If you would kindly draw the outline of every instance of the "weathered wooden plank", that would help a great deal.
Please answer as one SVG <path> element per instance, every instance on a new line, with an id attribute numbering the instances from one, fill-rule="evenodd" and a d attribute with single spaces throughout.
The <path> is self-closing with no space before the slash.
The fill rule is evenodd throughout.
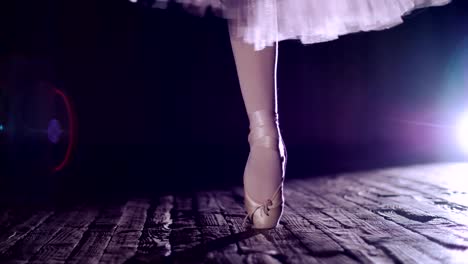
<path id="1" fill-rule="evenodd" d="M 319 263 L 319 260 L 313 256 L 309 254 L 308 249 L 304 247 L 300 240 L 286 228 L 283 226 L 279 226 L 279 227 L 268 231 L 263 233 L 267 238 L 271 242 L 275 245 L 281 255 L 277 255 L 282 257 L 279 259 L 286 263 L 292 263 L 296 264 L 307 263 Z"/>
<path id="2" fill-rule="evenodd" d="M 171 253 L 171 247 L 169 239 L 170 233 L 171 232 L 170 225 L 172 224 L 171 211 L 173 207 L 174 199 L 173 195 L 167 195 L 158 198 L 153 204 L 148 211 L 148 215 L 139 242 L 138 248 L 134 258 L 129 262 L 159 263 L 164 261 Z"/>
<path id="3" fill-rule="evenodd" d="M 270 231 L 266 236 L 271 241 L 274 243 L 283 255 L 282 261 L 286 263 L 324 263 L 357 264 L 359 262 L 346 255 L 346 252 L 334 241 L 323 233 L 313 232 L 314 235 L 319 233 L 319 239 L 324 238 L 323 242 L 329 245 L 316 245 L 321 249 L 320 251 L 310 245 L 306 245 L 301 241 L 309 241 L 317 239 L 310 237 L 311 233 L 305 232 L 302 237 L 309 235 L 306 239 L 301 239 L 298 237 L 298 233 L 293 233 L 289 230 L 289 226 L 285 224 L 283 226 Z M 288 209 L 285 214 L 291 214 Z M 333 249 L 329 247 L 334 247 Z"/>
<path id="4" fill-rule="evenodd" d="M 289 183 L 290 190 L 286 192 L 287 198 L 287 202 L 290 208 L 306 219 L 329 236 L 344 248 L 349 256 L 353 256 L 357 260 L 364 263 L 393 263 L 395 260 L 390 257 L 372 241 L 365 239 L 367 237 L 362 236 L 363 232 L 360 224 L 369 220 L 364 221 L 356 218 L 349 219 L 346 215 L 341 215 L 339 210 L 342 206 L 341 202 L 337 204 L 324 199 L 322 195 L 317 195 L 311 190 L 305 189 L 307 182 L 299 182 Z M 380 240 L 391 237 L 383 231 L 379 231 L 374 240 Z M 291 206 L 296 201 L 302 201 L 302 207 L 299 208 Z M 335 212 L 338 214 L 329 215 L 324 212 Z M 322 204 L 328 204 L 327 208 L 322 208 Z M 304 200 L 305 195 L 308 199 Z M 314 201 L 312 204 L 308 201 Z M 353 223 L 358 220 L 358 223 Z"/>
<path id="5" fill-rule="evenodd" d="M 428 225 L 434 225 L 438 227 L 438 229 L 442 230 L 443 232 L 452 234 L 458 237 L 459 238 L 463 238 L 466 242 L 468 239 L 468 234 L 467 227 L 454 224 L 451 222 L 441 218 L 437 218 L 425 223 Z"/>
<path id="6" fill-rule="evenodd" d="M 240 263 L 243 261 L 237 253 L 237 249 L 235 243 L 231 243 L 231 233 L 228 225 L 221 213 L 221 211 L 213 193 L 201 192 L 194 197 L 188 196 L 180 196 L 176 197 L 172 212 L 177 216 L 173 218 L 170 235 L 171 247 L 176 248 L 166 260 L 178 263 Z M 189 240 L 194 242 L 188 245 L 177 239 Z M 195 239 L 186 231 L 197 234 Z M 179 243 L 185 246 L 177 249 Z M 184 234 L 180 234 L 181 230 Z"/>
<path id="7" fill-rule="evenodd" d="M 456 199 L 467 199 L 466 186 L 460 184 L 453 186 L 451 179 L 463 180 L 461 170 L 468 166 L 453 165 L 418 166 L 370 171 L 316 179 L 292 181 L 286 183 L 286 208 L 278 228 L 264 231 L 251 230 L 242 224 L 245 214 L 242 188 L 236 188 L 232 191 L 199 192 L 193 195 L 163 196 L 152 205 L 146 200 L 133 200 L 116 206 L 106 207 L 96 219 L 97 212 L 87 208 L 62 212 L 47 216 L 43 219 L 35 212 L 22 209 L 0 212 L 0 248 L 4 245 L 4 251 L 0 255 L 0 262 L 21 264 L 32 263 L 100 263 L 124 263 L 221 263 L 391 263 L 465 263 L 468 258 L 468 206 Z"/>
<path id="8" fill-rule="evenodd" d="M 192 195 L 176 195 L 174 198 L 174 205 L 171 213 L 172 221 L 169 239 L 171 247 L 171 253 L 170 258 L 175 262 L 181 263 L 186 262 L 193 263 L 188 255 L 189 254 L 183 254 L 201 243 L 202 237 L 201 232 L 196 223 L 196 213 L 193 209 L 193 205 L 194 203 Z"/>
<path id="9" fill-rule="evenodd" d="M 125 205 L 110 206 L 104 209 L 96 220 L 92 224 L 83 239 L 79 246 L 72 255 L 67 262 L 72 263 L 110 263 L 123 262 L 131 257 L 136 252 L 144 222 L 146 221 L 146 212 L 149 207 L 149 201 L 136 199 L 128 201 Z"/>
<path id="10" fill-rule="evenodd" d="M 40 249 L 40 251 L 27 263 L 64 263 L 75 247 L 79 242 L 82 236 L 86 229 L 82 229 L 70 228 L 67 227 L 60 230 L 56 237 L 55 237 Z"/>
<path id="11" fill-rule="evenodd" d="M 66 222 L 77 216 L 77 208 L 70 209 L 72 210 L 62 212 L 58 212 L 54 215 L 50 217 L 41 225 L 33 231 L 26 236 L 8 251 L 4 256 L 11 261 L 13 260 L 18 261 L 26 261 L 39 251 L 40 248 L 45 244 L 61 229 L 65 226 Z"/>
<path id="12" fill-rule="evenodd" d="M 340 263 L 357 263 L 348 257 L 342 255 L 344 252 L 343 248 L 321 231 L 317 229 L 301 217 L 289 210 L 285 209 L 280 225 L 275 229 L 259 231 L 271 244 L 269 249 L 259 249 L 265 252 L 267 252 L 278 261 L 285 263 L 324 263 L 324 261 L 340 261 L 347 260 Z M 243 195 L 242 189 L 237 189 L 236 193 L 239 196 Z M 266 243 L 263 241 L 261 247 L 264 247 Z M 237 199 L 239 202 L 243 199 Z"/>
<path id="13" fill-rule="evenodd" d="M 468 200 L 468 192 L 466 191 L 462 192 L 454 190 L 448 189 L 436 189 L 432 187 L 426 187 L 418 182 L 405 179 L 401 177 L 388 176 L 386 179 L 390 184 L 411 193 L 416 193 L 413 197 L 420 198 L 426 198 L 428 202 L 429 202 L 441 208 L 446 210 L 451 213 L 455 213 L 463 215 L 466 218 L 468 215 L 468 206 L 465 201 Z M 417 196 L 417 192 L 421 194 L 421 196 Z M 462 182 L 461 185 L 465 185 Z"/>
<path id="14" fill-rule="evenodd" d="M 390 200 L 396 203 L 404 204 L 410 206 L 417 204 L 418 209 L 437 216 L 444 218 L 462 225 L 468 225 L 468 208 L 439 198 L 429 193 L 416 191 L 417 188 L 413 188 L 400 185 L 394 186 L 395 182 L 389 177 L 358 177 L 355 179 L 372 188 L 368 188 L 368 192 L 374 194 L 383 200 Z M 387 193 L 384 195 L 380 194 L 383 192 Z"/>
<path id="15" fill-rule="evenodd" d="M 365 219 L 370 225 L 390 232 L 392 236 L 390 237 L 372 239 L 371 242 L 374 243 L 389 252 L 385 247 L 390 243 L 395 246 L 400 245 L 405 248 L 413 248 L 407 252 L 421 252 L 434 260 L 451 263 L 455 262 L 459 257 L 460 251 L 450 251 L 439 243 L 435 243 L 433 240 L 426 237 L 403 226 L 391 221 L 382 222 L 380 218 L 383 216 L 371 212 L 380 212 L 385 211 L 398 210 L 399 206 L 386 206 L 378 203 L 377 201 L 373 202 L 358 196 L 352 196 L 349 192 L 349 188 L 354 188 L 357 195 L 364 195 L 367 186 L 361 184 L 353 181 L 348 181 L 344 178 L 334 180 L 334 187 L 339 181 L 341 186 L 346 186 L 346 188 L 337 189 L 332 187 L 328 188 L 322 185 L 320 196 L 324 197 L 331 202 L 341 205 L 341 207 L 358 216 L 357 218 L 349 215 L 347 217 L 354 220 L 347 223 L 357 222 L 361 227 L 366 228 L 366 223 L 359 223 L 359 219 Z M 418 261 L 418 254 L 412 254 L 413 261 Z M 350 204 L 342 200 L 349 200 L 354 204 Z M 404 257 L 407 258 L 411 257 L 411 254 Z M 342 189 L 347 190 L 345 195 Z M 369 211 L 362 210 L 361 206 Z M 372 229 L 367 232 L 372 234 Z M 363 236 L 368 240 L 371 238 Z M 359 205 L 359 208 L 352 205 Z M 330 211 L 326 213 L 333 214 Z M 392 250 L 397 251 L 394 247 Z"/>
<path id="16" fill-rule="evenodd" d="M 404 242 L 396 241 L 390 242 L 384 242 L 380 245 L 388 255 L 392 256 L 394 259 L 398 259 L 400 263 L 423 263 L 431 264 L 442 263 L 439 261 L 431 258 L 422 252 L 417 250 L 412 247 L 408 247 Z"/>
<path id="17" fill-rule="evenodd" d="M 327 257 L 322 257 L 318 258 L 320 264 L 349 264 L 360 263 L 355 260 L 344 254 L 340 254 L 336 255 Z"/>
<path id="18" fill-rule="evenodd" d="M 207 254 L 205 254 L 203 262 L 218 263 L 243 263 L 244 258 L 239 253 L 237 242 L 239 235 L 232 232 L 228 223 L 225 218 L 226 212 L 224 212 L 220 202 L 217 199 L 217 195 L 213 192 L 198 192 L 196 195 L 197 223 L 200 229 L 202 236 L 202 240 Z"/>
<path id="19" fill-rule="evenodd" d="M 439 164 L 421 165 L 399 168 L 386 169 L 379 171 L 379 174 L 393 177 L 399 182 L 410 188 L 415 185 L 418 191 L 423 191 L 424 193 L 431 194 L 450 202 L 468 207 L 468 191 L 466 185 L 466 177 L 468 170 L 468 163 L 448 163 L 444 164 Z"/>
<path id="20" fill-rule="evenodd" d="M 79 229 L 81 228 L 88 229 L 90 225 L 90 223 L 94 221 L 98 215 L 99 213 L 99 209 L 97 206 L 93 205 L 85 205 L 83 206 L 82 206 L 77 210 L 75 215 L 66 221 L 64 226 L 70 228 L 75 228 Z"/>
<path id="21" fill-rule="evenodd" d="M 172 222 L 171 215 L 171 211 L 174 206 L 174 196 L 170 195 L 159 197 L 156 207 L 153 212 L 148 219 L 148 222 L 146 223 L 148 227 L 154 227 L 167 226 L 171 224 Z"/>
<path id="22" fill-rule="evenodd" d="M 192 207 L 193 203 L 193 196 L 183 196 L 179 195 L 175 197 L 174 207 L 172 212 L 173 223 L 171 226 L 172 231 L 170 235 L 170 240 L 172 252 L 177 253 L 182 252 L 187 249 L 195 246 L 199 244 L 201 240 L 201 233 L 196 224 L 195 216 L 195 212 Z"/>
<path id="23" fill-rule="evenodd" d="M 98 213 L 97 209 L 93 207 L 85 207 L 77 211 L 77 214 L 64 224 L 64 227 L 59 230 L 45 245 L 41 247 L 39 251 L 30 259 L 29 263 L 64 263 L 81 240 L 90 223 L 94 220 Z"/>
<path id="24" fill-rule="evenodd" d="M 269 253 L 268 254 L 260 252 L 252 252 L 247 255 L 246 254 L 246 259 L 245 263 L 252 264 L 262 264 L 266 263 L 271 264 L 280 264 L 284 263 L 282 262 L 273 255 Z"/>
<path id="25" fill-rule="evenodd" d="M 377 209 L 385 216 L 395 222 L 404 226 L 409 229 L 443 245 L 448 247 L 455 248 L 464 249 L 468 248 L 468 227 L 456 223 L 443 218 L 453 219 L 450 214 L 443 210 L 434 206 L 428 204 L 421 199 L 415 200 L 407 196 L 397 194 L 398 189 L 393 189 L 377 184 L 370 180 L 360 179 L 358 181 L 367 185 L 366 191 L 360 193 L 371 199 L 386 204 L 394 204 L 393 209 L 387 214 L 384 208 Z M 380 191 L 373 187 L 380 188 L 380 190 L 392 193 L 392 195 L 379 195 Z"/>
<path id="26" fill-rule="evenodd" d="M 428 192 L 418 190 L 417 187 L 412 187 L 396 183 L 394 177 L 385 177 L 380 182 L 368 177 L 360 180 L 368 186 L 375 188 L 374 192 L 372 192 L 373 188 L 368 191 L 384 198 L 388 198 L 393 201 L 402 203 L 403 204 L 412 205 L 416 204 L 419 209 L 430 213 L 440 218 L 446 218 L 446 219 L 468 227 L 468 207 L 447 201 L 437 197 L 432 193 L 426 193 Z M 392 194 L 383 196 L 377 193 L 381 191 L 386 191 Z"/>
<path id="27" fill-rule="evenodd" d="M 90 225 L 88 229 L 84 234 L 80 242 L 72 252 L 67 260 L 67 263 L 97 264 L 101 258 L 121 218 L 125 204 L 112 204 L 104 207 L 93 222 Z"/>
<path id="28" fill-rule="evenodd" d="M 222 213 L 221 209 L 216 200 L 215 195 L 209 192 L 200 192 L 196 194 L 196 204 L 197 216 L 196 220 L 199 227 L 202 233 L 203 241 L 205 243 L 209 241 L 216 240 L 231 235 L 229 227 Z M 236 251 L 238 248 L 234 247 L 233 251 Z"/>
<path id="29" fill-rule="evenodd" d="M 468 249 L 468 240 L 460 237 L 454 234 L 448 230 L 443 230 L 439 228 L 437 224 L 423 223 L 409 219 L 405 217 L 393 210 L 387 210 L 389 211 L 382 210 L 377 213 L 381 215 L 388 219 L 405 227 L 406 228 L 424 236 L 435 242 L 448 248 L 463 250 Z"/>
<path id="30" fill-rule="evenodd" d="M 66 263 L 81 263 L 85 264 L 87 263 L 94 264 L 98 263 L 103 253 L 111 238 L 113 233 L 110 231 L 102 231 L 88 230 L 84 235 L 79 245 L 75 249 L 69 257 Z"/>
<path id="31" fill-rule="evenodd" d="M 343 254 L 345 250 L 341 246 L 322 231 L 318 229 L 307 220 L 302 217 L 302 216 L 295 214 L 290 210 L 285 210 L 281 221 L 286 229 L 288 229 L 308 250 L 313 256 L 320 257 L 333 256 Z"/>
<path id="32" fill-rule="evenodd" d="M 296 183 L 289 182 L 289 189 L 285 192 L 287 208 L 301 216 L 336 242 L 345 250 L 345 252 L 357 260 L 364 263 L 393 263 L 393 260 L 385 254 L 382 250 L 375 246 L 366 242 L 363 238 L 356 234 L 357 229 L 348 227 L 339 222 L 335 219 L 323 213 L 322 210 L 340 207 L 327 201 L 318 196 L 311 196 L 311 192 L 299 187 L 307 183 L 306 182 Z M 301 206 L 294 206 L 294 204 L 301 204 Z"/>
<path id="33" fill-rule="evenodd" d="M 52 211 L 44 210 L 42 211 L 35 211 L 34 214 L 23 222 L 11 227 L 7 233 L 0 237 L 0 255 L 4 255 L 7 251 L 19 241 L 21 240 L 31 232 L 39 226 L 48 218 L 55 213 Z"/>
<path id="34" fill-rule="evenodd" d="M 100 263 L 122 263 L 134 256 L 137 250 L 139 242 L 147 215 L 147 211 L 151 203 L 147 200 L 130 200 L 125 206 L 115 231 L 103 255 L 100 260 Z"/>

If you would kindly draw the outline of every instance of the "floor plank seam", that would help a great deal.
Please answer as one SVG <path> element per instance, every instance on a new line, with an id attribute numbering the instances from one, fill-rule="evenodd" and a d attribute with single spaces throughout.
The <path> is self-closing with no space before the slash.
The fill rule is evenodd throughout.
<path id="1" fill-rule="evenodd" d="M 343 248 L 343 254 L 358 262 L 361 262 L 358 256 L 357 256 L 350 250 L 345 246 L 342 245 L 339 240 L 335 239 L 333 235 L 331 235 L 331 232 L 310 220 L 305 216 L 303 215 L 298 211 L 294 209 L 293 208 L 286 200 L 285 203 L 288 207 L 289 208 L 306 221 L 317 229 L 321 231 L 326 235 L 332 240 L 334 241 Z"/>
<path id="2" fill-rule="evenodd" d="M 233 224 L 230 220 L 229 218 L 233 216 L 236 217 L 236 216 L 238 217 L 239 215 L 228 214 L 223 206 L 218 199 L 215 199 L 216 203 L 217 203 L 219 208 L 220 208 L 220 212 L 223 217 L 228 224 L 228 227 L 231 235 L 235 235 L 236 233 L 234 229 Z M 242 254 L 242 249 L 241 249 L 238 241 L 236 241 L 235 244 L 236 248 L 236 252 L 240 255 Z"/>
<path id="3" fill-rule="evenodd" d="M 446 243 L 442 241 L 436 239 L 432 237 L 418 231 L 412 228 L 410 228 L 400 223 L 399 223 L 388 217 L 382 216 L 381 214 L 381 216 L 387 220 L 392 222 L 410 231 L 420 235 L 435 243 L 448 249 L 460 250 L 463 251 L 468 249 L 468 247 L 460 245 Z"/>
<path id="4" fill-rule="evenodd" d="M 406 264 L 398 258 L 400 257 L 396 255 L 394 255 L 396 254 L 387 248 L 382 246 L 378 247 L 386 254 L 391 258 L 394 260 L 395 264 Z"/>
<path id="5" fill-rule="evenodd" d="M 151 202 L 151 206 L 148 208 L 147 215 L 143 229 L 143 231 L 148 230 L 150 227 L 152 223 L 151 224 L 151 219 L 157 208 L 156 201 L 152 200 Z M 147 250 L 142 250 L 143 245 L 144 247 L 143 235 L 142 233 L 142 236 L 139 237 L 138 242 L 138 246 L 136 254 L 149 254 L 150 250 L 146 249 Z"/>
<path id="6" fill-rule="evenodd" d="M 65 263 L 68 263 L 72 258 L 76 256 L 80 249 L 86 242 L 90 237 L 90 234 L 92 229 L 95 225 L 96 221 L 98 220 L 101 215 L 103 207 L 98 208 L 99 212 L 95 219 L 87 226 L 87 230 L 83 233 L 82 237 L 75 247 L 71 252 Z"/>
<path id="7" fill-rule="evenodd" d="M 49 244 L 53 239 L 57 236 L 61 229 L 62 229 L 66 226 L 65 224 L 67 223 L 64 223 L 47 241 L 37 249 L 37 251 L 29 257 L 26 261 L 26 263 L 28 263 L 37 256 L 40 251 L 41 253 L 41 251 L 45 245 Z M 58 216 L 57 215 L 57 213 L 50 217 Z M 44 222 L 45 224 L 45 221 Z"/>
<path id="8" fill-rule="evenodd" d="M 467 212 L 468 210 L 468 206 L 454 202 L 449 201 L 445 198 L 440 197 L 436 196 L 432 193 L 428 193 L 428 192 L 423 190 L 412 188 L 411 187 L 407 185 L 395 184 L 395 177 L 391 176 L 387 177 L 392 179 L 389 183 L 396 188 L 401 188 L 409 191 L 421 193 L 420 194 L 425 197 L 429 196 L 434 202 L 433 203 L 437 205 L 447 205 L 451 207 L 452 209 L 456 209 L 460 211 L 461 212 Z M 449 190 L 448 189 L 449 193 L 458 193 L 457 191 Z M 467 194 L 464 192 L 460 193 L 463 194 Z M 420 183 L 418 182 L 418 184 L 422 184 Z"/>
<path id="9" fill-rule="evenodd" d="M 8 240 L 0 242 L 0 255 L 4 255 L 8 250 L 14 246 L 19 242 L 23 240 L 26 236 L 32 232 L 40 226 L 51 217 L 56 213 L 54 212 L 50 212 L 49 214 L 44 217 L 46 218 L 41 219 L 41 221 L 31 229 L 27 231 L 20 235 L 18 239 L 12 243 L 11 244 L 7 244 L 7 243 L 10 239 L 14 239 L 18 237 L 18 233 L 16 231 L 11 235 L 9 236 Z M 26 221 L 30 220 L 31 218 L 35 216 L 36 215 L 32 215 L 30 218 L 26 219 Z M 25 223 L 21 223 L 21 224 L 15 226 L 14 228 L 18 228 L 18 226 L 22 226 L 20 225 Z"/>
<path id="10" fill-rule="evenodd" d="M 227 221 L 229 225 L 228 225 L 232 235 L 236 233 L 234 226 L 234 224 L 232 221 L 232 217 L 245 217 L 245 215 L 230 214 L 228 213 L 224 210 L 222 210 L 223 216 L 225 219 L 228 218 L 230 219 Z M 239 243 L 239 241 L 236 241 L 236 246 L 238 254 L 246 256 L 247 254 L 244 252 Z M 232 190 L 228 193 L 233 197 L 233 199 L 237 202 L 235 198 L 235 194 L 234 190 Z M 221 209 L 225 207 L 221 205 Z"/>
<path id="11" fill-rule="evenodd" d="M 124 210 L 126 206 L 126 204 L 121 208 L 120 212 L 120 216 L 119 220 L 115 226 L 113 226 L 110 238 L 106 241 L 106 245 L 105 245 L 101 255 L 99 258 L 98 263 L 101 263 L 104 256 L 111 242 L 113 237 L 114 237 L 116 231 L 122 219 Z"/>
<path id="12" fill-rule="evenodd" d="M 433 166 L 354 173 L 344 173 L 329 177 L 289 180 L 284 192 L 285 200 L 283 215 L 277 228 L 265 230 L 252 229 L 250 223 L 245 225 L 244 189 L 237 185 L 227 189 L 203 190 L 158 196 L 151 199 L 134 196 L 93 204 L 74 204 L 67 207 L 18 207 L 8 213 L 0 211 L 0 222 L 5 223 L 6 227 L 0 226 L 0 261 L 12 264 L 43 263 L 63 264 L 88 263 L 92 264 L 117 263 L 133 264 L 154 263 L 240 263 L 305 264 L 334 263 L 338 264 L 377 263 L 423 263 L 427 264 L 448 263 L 466 263 L 468 255 L 468 207 L 466 186 L 450 179 L 466 180 L 460 168 L 444 166 Z"/>
<path id="13" fill-rule="evenodd" d="M 421 223 L 425 223 L 432 220 L 437 219 L 443 219 L 454 224 L 457 224 L 450 220 L 436 216 L 425 216 L 413 215 L 398 207 L 371 209 L 359 204 L 352 200 L 346 199 L 346 197 L 342 197 L 352 203 L 381 217 L 393 223 L 398 225 L 407 230 L 413 233 L 417 234 L 442 246 L 444 246 L 442 241 L 437 240 L 430 237 L 424 234 L 395 221 L 389 217 L 382 214 L 384 212 L 392 212 L 402 216 L 410 220 L 416 221 Z M 368 197 L 362 196 L 362 198 L 376 203 L 380 203 L 380 201 L 371 199 Z"/>
<path id="14" fill-rule="evenodd" d="M 402 208 L 390 208 L 384 209 L 371 210 L 380 215 L 386 212 L 393 212 L 406 218 L 415 221 L 422 223 L 426 223 L 435 220 L 439 219 L 444 220 L 448 223 L 450 223 L 454 226 L 466 227 L 466 225 L 462 225 L 459 223 L 455 222 L 450 219 L 443 216 L 433 215 L 421 215 L 413 214 Z M 389 218 L 383 215 L 386 219 L 395 223 L 407 229 L 417 233 L 436 243 L 449 249 L 464 250 L 468 249 L 468 246 L 459 245 L 451 243 L 447 243 L 425 234 L 413 228 L 408 227 Z M 375 185 L 373 185 L 374 188 L 379 189 L 383 191 L 388 191 L 382 187 Z M 363 198 L 376 202 L 381 202 L 379 201 L 370 199 L 368 196 Z M 455 234 L 454 236 L 456 236 L 462 239 L 466 240 L 466 237 L 462 237 Z"/>
<path id="15" fill-rule="evenodd" d="M 419 232 L 417 232 L 399 223 L 394 221 L 390 218 L 384 216 L 380 214 L 375 214 L 382 218 L 395 224 L 399 226 L 412 233 L 416 234 L 425 238 L 430 241 L 434 242 L 435 243 L 438 245 L 442 246 L 445 248 L 451 249 L 453 248 L 447 247 L 439 241 L 436 241 L 430 238 L 426 235 Z M 351 202 L 363 208 L 364 209 L 368 210 L 368 209 L 365 207 L 353 201 L 349 200 Z M 381 249 L 383 250 L 382 246 Z M 373 210 L 369 210 L 370 211 L 372 211 Z M 364 199 L 366 199 L 365 197 Z M 386 248 L 385 250 L 387 250 Z"/>
<path id="16" fill-rule="evenodd" d="M 332 215 L 326 212 L 325 207 L 317 209 L 323 214 L 326 215 L 340 225 L 341 229 L 345 229 L 354 230 L 350 233 L 361 239 L 363 243 L 365 243 L 367 250 L 372 249 L 380 250 L 382 254 L 381 258 L 386 258 L 394 262 L 398 260 L 394 256 L 390 256 L 383 251 L 380 246 L 367 239 L 359 232 L 353 231 L 356 229 L 358 230 L 362 228 L 358 227 L 353 227 L 352 225 L 348 226 L 339 219 Z M 313 199 L 322 199 L 326 202 L 333 207 L 338 206 L 336 207 L 340 208 L 344 206 L 335 200 L 331 201 L 330 198 L 332 197 L 327 195 L 335 195 L 340 198 L 340 195 L 335 193 L 328 193 L 330 191 L 327 185 L 320 187 L 325 189 L 327 193 L 319 193 L 316 189 L 309 188 L 307 184 L 301 184 L 299 189 L 304 187 L 304 190 L 297 190 L 300 192 L 306 192 L 311 195 Z M 338 240 L 333 237 L 335 234 L 325 228 L 320 227 L 320 229 L 327 233 L 334 240 L 343 247 L 348 254 L 352 254 L 355 258 L 354 259 L 361 262 L 365 262 L 369 261 L 374 262 L 376 261 L 372 253 L 371 252 L 369 256 L 366 251 L 362 252 L 357 251 L 356 254 L 346 245 L 343 244 Z M 349 209 L 343 208 L 344 211 L 348 212 L 352 215 L 355 215 Z M 369 211 L 368 209 L 362 206 L 358 205 L 360 207 L 364 210 Z M 362 256 L 356 255 L 359 254 L 365 254 Z M 302 216 L 309 221 L 306 216 Z M 386 261 L 384 260 L 378 260 L 381 261 Z M 377 257 L 378 255 L 374 256 Z"/>
<path id="17" fill-rule="evenodd" d="M 392 209 L 396 209 L 394 207 L 387 209 L 383 210 L 379 208 L 375 209 L 373 205 L 371 208 L 367 208 L 370 207 L 356 202 L 354 199 L 350 199 L 349 196 L 344 195 L 342 198 L 362 208 L 378 214 L 379 218 L 385 218 L 385 220 L 397 225 L 411 233 L 415 234 L 420 237 L 424 238 L 425 240 L 430 242 L 442 248 L 451 249 L 443 246 L 440 242 L 444 243 L 444 242 L 429 236 L 416 230 L 411 229 L 404 225 L 390 218 L 385 216 L 382 212 L 392 212 Z M 371 198 L 360 194 L 358 196 L 362 199 L 367 200 L 375 204 L 380 204 L 380 201 Z M 444 256 L 450 259 L 451 253 L 447 252 Z M 418 251 L 419 250 L 427 254 L 428 252 L 418 247 Z M 430 254 L 432 259 L 437 258 L 432 254 Z M 437 223 L 434 227 L 438 227 Z M 441 260 L 438 258 L 439 262 Z M 437 217 L 434 219 L 438 219 Z M 441 219 L 443 218 L 438 218 Z M 407 219 L 410 220 L 412 219 Z"/>
<path id="18" fill-rule="evenodd" d="M 43 223 L 38 226 L 37 227 L 36 229 L 32 230 L 27 234 L 24 235 L 21 239 L 17 241 L 9 247 L 6 251 L 1 254 L 0 255 L 0 260 L 4 259 L 7 260 L 12 260 L 8 258 L 12 257 L 8 255 L 9 251 L 13 250 L 21 243 L 23 243 L 23 240 L 28 237 L 28 235 L 32 233 L 35 230 L 41 227 L 41 226 L 55 215 L 55 212 L 46 219 L 45 219 Z M 8 240 L 16 236 L 16 232 L 13 233 L 13 234 L 9 236 L 7 240 Z M 32 256 L 30 256 L 26 262 L 33 257 L 34 257 L 34 253 Z M 46 243 L 52 239 L 51 237 Z M 40 250 L 39 248 L 38 252 Z"/>
<path id="19" fill-rule="evenodd" d="M 284 223 L 283 225 L 285 229 L 287 229 L 300 243 L 308 252 L 309 255 L 313 257 L 322 258 L 326 258 L 338 256 L 343 254 L 343 252 L 337 251 L 323 251 L 315 253 L 316 252 L 311 251 L 297 235 L 296 233 L 292 231 L 288 225 L 289 224 Z"/>
<path id="20" fill-rule="evenodd" d="M 425 191 L 418 189 L 412 188 L 406 185 L 396 185 L 393 179 L 389 181 L 384 181 L 388 184 L 392 186 L 392 188 L 397 188 L 404 189 L 408 191 L 418 193 L 420 196 L 432 201 L 432 203 L 425 201 L 426 204 L 431 205 L 449 205 L 452 209 L 456 209 L 468 218 L 468 217 L 465 213 L 468 209 L 466 206 L 449 201 L 443 198 L 435 196 L 433 193 L 429 193 Z M 366 184 L 370 184 L 373 188 L 378 189 L 385 191 L 389 191 L 379 185 L 371 182 L 368 179 L 363 182 Z M 390 197 L 400 197 L 404 196 L 414 198 L 414 195 L 409 195 L 395 194 Z M 362 182 L 364 180 L 360 179 L 358 180 Z M 393 177 L 385 177 L 388 178 L 395 178 Z M 386 195 L 381 197 L 387 197 Z"/>

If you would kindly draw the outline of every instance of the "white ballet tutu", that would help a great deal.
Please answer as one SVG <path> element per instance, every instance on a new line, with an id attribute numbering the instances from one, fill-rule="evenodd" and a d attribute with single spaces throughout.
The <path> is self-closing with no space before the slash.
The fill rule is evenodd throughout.
<path id="1" fill-rule="evenodd" d="M 278 41 L 289 39 L 298 39 L 305 44 L 310 44 L 334 40 L 343 35 L 356 32 L 388 29 L 403 22 L 403 17 L 416 9 L 431 6 L 439 6 L 447 4 L 452 0 L 153 0 L 152 7 L 165 8 L 169 2 L 176 2 L 191 10 L 198 10 L 202 15 L 208 8 L 228 19 L 231 33 L 251 44 L 258 50 L 271 45 Z M 138 0 L 129 0 L 135 2 Z"/>

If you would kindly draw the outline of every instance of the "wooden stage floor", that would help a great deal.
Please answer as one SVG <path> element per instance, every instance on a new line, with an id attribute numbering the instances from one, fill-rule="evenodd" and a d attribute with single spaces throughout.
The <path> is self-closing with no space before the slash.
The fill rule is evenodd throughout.
<path id="1" fill-rule="evenodd" d="M 245 214 L 242 203 L 242 189 L 206 191 L 189 194 L 168 194 L 154 199 L 136 198 L 98 204 L 84 204 L 58 210 L 50 207 L 32 208 L 2 208 L 0 215 L 0 263 L 344 263 L 468 263 L 468 164 L 458 163 L 447 163 L 386 169 L 309 179 L 291 180 L 286 181 L 286 208 L 280 226 L 274 230 L 262 231 L 246 230 L 242 224 Z"/>

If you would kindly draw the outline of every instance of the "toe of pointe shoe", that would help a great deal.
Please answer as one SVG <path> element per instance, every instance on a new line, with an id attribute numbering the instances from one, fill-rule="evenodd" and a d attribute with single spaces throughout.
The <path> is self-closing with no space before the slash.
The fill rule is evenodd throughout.
<path id="1" fill-rule="evenodd" d="M 278 225 L 282 214 L 282 210 L 281 206 L 276 208 L 271 208 L 268 215 L 259 213 L 253 215 L 252 219 L 253 225 L 252 223 L 252 228 L 257 229 L 269 229 L 276 228 Z"/>
<path id="2" fill-rule="evenodd" d="M 262 204 L 253 201 L 246 193 L 244 202 L 247 213 L 252 225 L 251 227 L 255 229 L 269 229 L 277 227 L 279 223 L 280 219 L 282 215 L 284 204 L 284 200 L 281 192 L 279 196 L 274 199 Z"/>

